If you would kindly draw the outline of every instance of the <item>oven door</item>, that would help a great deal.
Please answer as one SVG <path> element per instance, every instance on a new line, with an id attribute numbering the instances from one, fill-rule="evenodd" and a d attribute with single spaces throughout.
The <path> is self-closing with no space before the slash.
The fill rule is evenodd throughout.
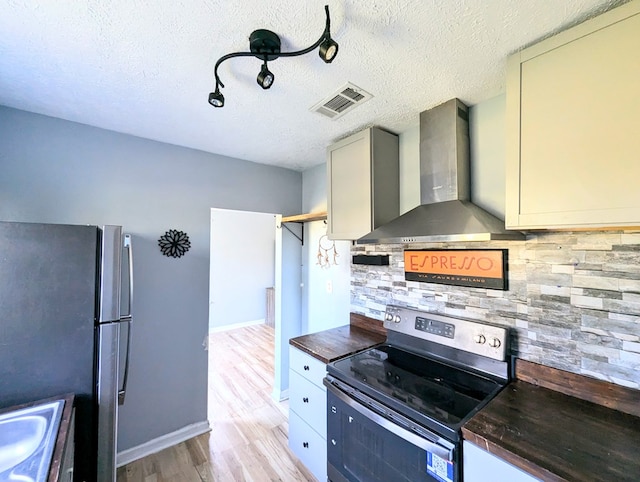
<path id="1" fill-rule="evenodd" d="M 457 482 L 459 478 L 459 449 L 452 443 L 421 427 L 363 394 L 339 382 L 324 380 L 327 387 L 327 431 L 328 481 L 333 482 L 382 482 L 397 481 L 418 482 L 422 481 Z"/>

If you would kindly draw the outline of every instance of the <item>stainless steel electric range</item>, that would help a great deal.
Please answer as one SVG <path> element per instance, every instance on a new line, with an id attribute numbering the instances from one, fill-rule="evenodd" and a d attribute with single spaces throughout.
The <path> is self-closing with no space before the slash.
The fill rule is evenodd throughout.
<path id="1" fill-rule="evenodd" d="M 328 478 L 330 482 L 357 482 L 424 481 L 459 482 L 462 478 L 462 451 L 461 426 L 507 384 L 509 376 L 507 357 L 508 332 L 506 328 L 394 306 L 387 306 L 384 325 L 387 329 L 387 341 L 366 351 L 329 363 L 324 383 L 327 387 L 327 410 Z"/>

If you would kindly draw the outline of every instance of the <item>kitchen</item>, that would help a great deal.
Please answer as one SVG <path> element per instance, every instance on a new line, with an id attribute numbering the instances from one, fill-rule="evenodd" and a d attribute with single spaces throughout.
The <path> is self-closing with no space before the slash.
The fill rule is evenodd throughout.
<path id="1" fill-rule="evenodd" d="M 206 420 L 206 353 L 197 349 L 206 335 L 208 260 L 208 209 L 214 207 L 295 214 L 306 211 L 303 194 L 312 187 L 303 182 L 313 174 L 229 159 L 95 128 L 3 107 L 2 112 L 2 219 L 79 224 L 112 223 L 130 227 L 140 254 L 135 261 L 139 267 L 137 306 L 138 349 L 132 353 L 131 396 L 122 411 L 121 448 L 128 449 Z M 473 159 L 474 200 L 504 215 L 504 187 L 500 187 L 502 130 L 505 120 L 505 98 L 497 91 L 470 110 L 472 135 L 489 154 Z M 576 256 L 580 262 L 596 248 L 617 245 L 634 245 L 633 235 L 620 235 L 620 242 L 603 233 L 559 234 L 544 235 L 552 249 L 533 249 L 528 242 L 522 256 L 535 262 L 512 264 L 518 257 L 510 255 L 510 281 L 517 287 L 517 276 L 536 275 L 541 260 L 548 259 L 549 271 L 558 271 Z M 477 313 L 518 313 L 524 305 L 509 298 L 517 293 L 488 292 L 481 296 L 471 290 L 447 290 L 437 285 L 425 294 L 436 303 L 453 303 Z M 609 346 L 608 355 L 587 352 L 586 361 L 593 373 L 610 376 L 637 389 L 637 374 L 633 350 Z M 576 354 L 567 348 L 567 331 L 539 327 L 530 320 L 531 325 L 515 327 L 522 331 L 523 352 L 544 359 L 550 346 L 556 360 Z M 402 181 L 403 211 L 417 204 L 417 114 L 413 117 L 414 126 L 401 134 L 402 163 L 407 166 Z M 612 313 L 611 319 L 587 319 L 594 337 L 607 326 L 622 330 L 628 349 L 638 342 L 634 314 L 611 308 L 598 313 Z M 189 255 L 179 260 L 157 257 L 157 237 L 173 226 L 188 233 L 193 243 Z M 533 280 L 540 287 L 539 299 L 550 303 L 554 296 L 565 297 L 567 287 Z M 634 310 L 633 290 L 624 290 L 607 304 Z M 372 302 L 379 313 L 386 302 L 387 290 L 376 290 Z M 632 249 L 620 255 L 624 271 L 636 263 Z M 423 288 L 407 285 L 406 300 L 421 294 Z M 588 296 L 573 295 L 577 303 L 599 303 Z M 365 304 L 359 292 L 354 294 L 354 310 Z M 562 307 L 553 303 L 554 317 L 565 316 Z M 566 254 L 568 243 L 585 249 Z M 215 116 L 232 107 L 232 95 L 228 93 L 226 107 Z M 318 162 L 322 162 L 326 145 L 319 147 Z M 297 61 L 293 59 L 280 61 L 282 68 Z M 427 106 L 419 104 L 412 109 L 417 113 Z M 343 44 L 338 59 L 348 49 Z M 73 146 L 73 157 L 68 154 L 68 146 Z M 212 51 L 213 58 L 225 52 Z M 366 276 L 355 270 L 354 277 Z M 285 82 L 284 73 L 276 82 Z M 249 31 L 255 24 L 239 31 Z M 243 83 L 229 79 L 229 84 Z"/>

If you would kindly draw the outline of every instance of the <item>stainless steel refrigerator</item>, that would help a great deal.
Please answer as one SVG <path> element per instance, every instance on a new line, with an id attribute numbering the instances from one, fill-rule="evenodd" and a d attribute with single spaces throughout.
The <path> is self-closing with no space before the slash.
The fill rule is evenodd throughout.
<path id="1" fill-rule="evenodd" d="M 0 222 L 0 408 L 74 392 L 76 413 L 74 481 L 111 482 L 115 480 L 115 467 L 118 405 L 124 402 L 129 365 L 131 341 L 131 310 L 133 294 L 133 261 L 130 235 L 123 234 L 121 226 L 87 226 Z"/>

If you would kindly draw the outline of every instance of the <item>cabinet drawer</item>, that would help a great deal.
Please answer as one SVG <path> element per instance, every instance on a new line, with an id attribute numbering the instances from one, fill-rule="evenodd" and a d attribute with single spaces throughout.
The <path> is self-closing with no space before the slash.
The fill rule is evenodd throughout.
<path id="1" fill-rule="evenodd" d="M 323 387 L 322 381 L 326 373 L 326 364 L 318 360 L 296 348 L 290 346 L 290 369 L 296 372 L 319 387 Z"/>
<path id="2" fill-rule="evenodd" d="M 299 417 L 294 412 L 290 412 L 289 419 L 289 447 L 292 451 L 309 470 L 315 477 L 319 481 L 323 482 L 327 480 L 327 450 L 326 441 Z"/>
<path id="3" fill-rule="evenodd" d="M 290 410 L 294 412 L 304 420 L 318 433 L 322 436 L 326 438 L 326 390 L 319 388 L 295 372 L 290 372 L 289 406 Z"/>

